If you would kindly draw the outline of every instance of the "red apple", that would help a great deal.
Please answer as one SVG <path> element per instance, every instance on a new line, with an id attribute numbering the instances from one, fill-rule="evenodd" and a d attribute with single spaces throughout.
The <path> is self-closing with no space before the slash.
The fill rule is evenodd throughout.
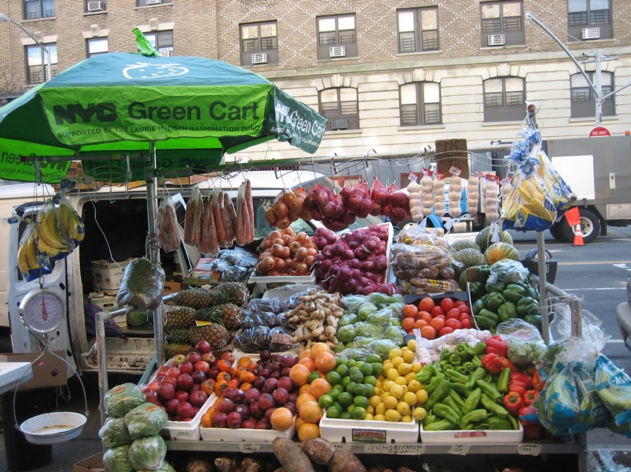
<path id="1" fill-rule="evenodd" d="M 292 401 L 287 401 L 283 406 L 288 409 L 295 415 L 297 412 L 297 408 L 294 402 Z"/>
<path id="2" fill-rule="evenodd" d="M 231 400 L 225 398 L 221 399 L 217 407 L 217 411 L 225 413 L 229 413 L 233 411 L 235 407 L 234 403 Z"/>
<path id="3" fill-rule="evenodd" d="M 168 383 L 162 383 L 159 387 L 156 393 L 158 398 L 163 402 L 167 402 L 173 398 L 175 394 L 175 390 L 174 386 Z"/>
<path id="4" fill-rule="evenodd" d="M 191 375 L 187 373 L 183 373 L 178 376 L 177 381 L 177 389 L 180 390 L 189 391 L 192 387 L 194 383 L 194 381 Z"/>
<path id="5" fill-rule="evenodd" d="M 251 418 L 244 419 L 242 423 L 241 427 L 247 429 L 255 429 L 257 422 L 255 418 L 249 417 Z"/>
<path id="6" fill-rule="evenodd" d="M 190 395 L 188 391 L 182 390 L 176 390 L 174 398 L 176 399 L 180 402 L 187 402 L 189 401 L 189 397 Z"/>
<path id="7" fill-rule="evenodd" d="M 195 414 L 193 407 L 190 403 L 186 402 L 182 403 L 180 403 L 177 408 L 177 416 L 179 416 L 184 420 L 188 418 L 192 418 L 196 415 Z"/>
<path id="8" fill-rule="evenodd" d="M 189 400 L 190 404 L 194 406 L 199 408 L 200 407 L 205 403 L 208 398 L 208 396 L 203 390 L 199 389 L 194 392 L 195 393 L 190 394 Z"/>
<path id="9" fill-rule="evenodd" d="M 212 379 L 215 380 L 220 372 L 217 366 L 213 366 L 209 371 L 207 377 Z"/>
<path id="10" fill-rule="evenodd" d="M 167 371 L 170 368 L 164 365 L 160 367 L 157 372 L 157 377 L 161 377 L 165 376 Z"/>
<path id="11" fill-rule="evenodd" d="M 172 377 L 177 379 L 177 378 L 181 373 L 180 369 L 176 367 L 170 367 L 167 371 L 165 375 L 165 377 Z"/>
<path id="12" fill-rule="evenodd" d="M 227 414 L 222 412 L 218 412 L 214 415 L 213 420 L 213 426 L 215 427 L 222 428 L 226 428 Z"/>
<path id="13" fill-rule="evenodd" d="M 257 423 L 255 429 L 271 429 L 271 425 L 269 421 L 265 418 L 261 418 Z"/>
<path id="14" fill-rule="evenodd" d="M 262 389 L 261 388 L 262 392 L 266 393 L 270 393 L 274 392 L 277 388 L 278 384 L 278 380 L 274 378 L 271 377 L 266 380 L 264 385 Z"/>
<path id="15" fill-rule="evenodd" d="M 193 364 L 187 361 L 182 362 L 178 367 L 179 368 L 181 373 L 191 374 L 195 369 Z"/>
<path id="16" fill-rule="evenodd" d="M 251 388 L 244 392 L 244 400 L 247 405 L 251 404 L 259 400 L 260 396 L 260 391 L 255 388 Z"/>
<path id="17" fill-rule="evenodd" d="M 278 379 L 278 383 L 276 387 L 285 389 L 287 392 L 291 392 L 291 391 L 294 387 L 293 381 L 288 377 L 285 376 Z"/>
<path id="18" fill-rule="evenodd" d="M 216 359 L 215 355 L 212 352 L 202 353 L 202 360 L 208 363 L 211 367 L 215 365 Z"/>
<path id="19" fill-rule="evenodd" d="M 240 414 L 243 420 L 250 418 L 250 414 L 248 406 L 244 404 L 237 404 L 234 411 Z"/>
<path id="20" fill-rule="evenodd" d="M 205 340 L 201 340 L 195 345 L 195 349 L 201 353 L 204 354 L 204 353 L 208 353 L 210 352 L 212 347 L 210 343 L 209 342 Z"/>
<path id="21" fill-rule="evenodd" d="M 267 393 L 262 393 L 258 403 L 260 407 L 262 410 L 266 410 L 275 406 L 275 401 L 271 394 Z"/>
<path id="22" fill-rule="evenodd" d="M 193 364 L 194 364 L 200 360 L 201 360 L 201 353 L 197 351 L 192 351 L 187 354 L 186 359 L 187 361 L 192 363 Z"/>
<path id="23" fill-rule="evenodd" d="M 234 364 L 235 360 L 235 358 L 234 354 L 230 351 L 227 351 L 223 353 L 222 354 L 220 358 L 220 359 L 225 360 L 231 365 Z"/>
<path id="24" fill-rule="evenodd" d="M 205 379 L 206 381 L 206 375 L 201 371 L 194 371 L 192 375 L 191 376 L 196 384 L 201 384 Z"/>
<path id="25" fill-rule="evenodd" d="M 232 412 L 228 414 L 226 423 L 229 428 L 233 429 L 237 429 L 241 427 L 242 423 L 242 418 L 240 414 L 236 412 Z"/>
<path id="26" fill-rule="evenodd" d="M 179 367 L 182 363 L 186 361 L 186 356 L 183 354 L 176 354 L 172 359 L 172 366 L 175 367 Z"/>
<path id="27" fill-rule="evenodd" d="M 169 415 L 176 415 L 177 413 L 177 409 L 180 404 L 179 400 L 175 398 L 172 398 L 167 402 L 165 406 L 166 410 Z"/>
<path id="28" fill-rule="evenodd" d="M 171 377 L 163 377 L 162 381 L 160 383 L 161 385 L 166 383 L 172 385 L 176 390 L 177 384 L 177 378 Z"/>
<path id="29" fill-rule="evenodd" d="M 287 390 L 283 388 L 277 388 L 272 394 L 273 397 L 277 404 L 277 405 L 281 406 L 288 402 L 289 396 L 289 394 Z"/>
<path id="30" fill-rule="evenodd" d="M 208 373 L 210 369 L 210 366 L 208 362 L 201 360 L 194 364 L 194 370 L 201 371 L 205 374 L 209 374 Z"/>
<path id="31" fill-rule="evenodd" d="M 257 418 L 261 418 L 264 416 L 264 412 L 259 405 L 258 401 L 255 402 L 249 405 L 249 407 L 250 415 L 254 418 L 259 419 Z"/>
<path id="32" fill-rule="evenodd" d="M 266 410 L 265 413 L 264 417 L 269 421 L 270 421 L 271 416 L 274 411 L 275 409 L 276 411 L 276 407 L 273 407 Z"/>
<path id="33" fill-rule="evenodd" d="M 160 404 L 160 402 L 155 391 L 148 388 L 145 388 L 143 391 L 145 394 L 146 401 L 149 403 Z"/>
<path id="34" fill-rule="evenodd" d="M 160 384 L 161 383 L 157 380 L 156 380 L 149 382 L 149 383 L 146 388 L 151 390 L 154 392 L 156 392 Z"/>

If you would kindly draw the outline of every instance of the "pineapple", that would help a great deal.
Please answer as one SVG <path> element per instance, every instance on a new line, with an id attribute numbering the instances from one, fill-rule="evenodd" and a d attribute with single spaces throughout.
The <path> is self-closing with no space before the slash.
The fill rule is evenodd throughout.
<path id="1" fill-rule="evenodd" d="M 177 329 L 167 332 L 165 336 L 167 341 L 168 342 L 174 344 L 183 344 L 190 345 L 191 343 L 189 336 L 189 329 L 181 328 L 182 329 Z"/>
<path id="2" fill-rule="evenodd" d="M 216 304 L 215 297 L 209 290 L 200 288 L 191 288 L 180 291 L 172 298 L 177 305 L 189 307 L 196 309 L 212 306 L 214 304 Z"/>
<path id="3" fill-rule="evenodd" d="M 166 322 L 164 328 L 165 332 L 169 332 L 178 329 L 189 328 L 195 321 L 195 309 L 184 306 L 170 306 L 165 311 Z"/>
<path id="4" fill-rule="evenodd" d="M 216 298 L 215 304 L 220 304 L 231 303 L 240 307 L 245 305 L 248 301 L 250 297 L 250 293 L 245 285 L 237 282 L 227 282 L 222 284 L 218 287 L 220 291 Z"/>
<path id="5" fill-rule="evenodd" d="M 204 340 L 208 341 L 211 345 L 213 350 L 221 349 L 229 343 L 230 339 L 230 335 L 226 328 L 217 323 L 211 323 L 208 325 L 198 326 L 194 325 L 189 328 L 189 332 L 188 334 L 190 342 L 194 345 L 198 343 L 199 341 Z"/>
<path id="6" fill-rule="evenodd" d="M 241 327 L 241 323 L 243 319 L 243 313 L 242 309 L 235 304 L 229 303 L 225 303 L 220 305 L 215 306 L 214 309 L 217 313 L 221 313 L 222 319 L 222 324 L 229 330 L 236 330 Z"/>
<path id="7" fill-rule="evenodd" d="M 216 306 L 211 307 L 205 307 L 200 309 L 195 312 L 195 319 L 201 321 L 210 321 L 221 324 L 224 324 L 223 315 L 223 311 L 218 311 Z"/>

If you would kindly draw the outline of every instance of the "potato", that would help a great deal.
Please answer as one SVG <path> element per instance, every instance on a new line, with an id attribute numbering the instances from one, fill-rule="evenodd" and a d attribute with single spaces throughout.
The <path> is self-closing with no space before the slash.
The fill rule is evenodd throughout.
<path id="1" fill-rule="evenodd" d="M 303 442 L 301 448 L 307 455 L 313 463 L 321 465 L 327 465 L 335 453 L 335 448 L 330 442 L 324 439 L 316 437 L 317 438 L 310 438 Z"/>
<path id="2" fill-rule="evenodd" d="M 329 472 L 367 472 L 367 470 L 361 461 L 351 452 L 343 449 L 336 450 L 332 458 L 329 462 L 327 468 Z"/>
<path id="3" fill-rule="evenodd" d="M 273 451 L 285 472 L 314 472 L 314 469 L 308 457 L 293 440 L 285 438 L 278 437 L 273 440 Z"/>

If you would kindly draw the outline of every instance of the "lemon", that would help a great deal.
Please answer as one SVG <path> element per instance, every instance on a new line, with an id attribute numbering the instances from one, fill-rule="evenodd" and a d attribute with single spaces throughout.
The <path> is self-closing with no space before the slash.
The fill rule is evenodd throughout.
<path id="1" fill-rule="evenodd" d="M 375 410 L 374 409 L 372 406 L 368 406 L 366 409 L 366 412 L 371 415 L 374 415 Z"/>
<path id="2" fill-rule="evenodd" d="M 417 404 L 418 400 L 416 394 L 412 392 L 408 391 L 403 396 L 403 401 L 407 403 L 408 405 L 413 406 Z"/>
<path id="3" fill-rule="evenodd" d="M 411 372 L 404 376 L 406 380 L 408 385 L 409 385 L 410 382 L 416 379 L 415 373 Z"/>
<path id="4" fill-rule="evenodd" d="M 416 407 L 414 410 L 414 411 L 413 415 L 415 419 L 421 421 L 425 418 L 427 413 L 425 409 L 421 407 Z"/>
<path id="5" fill-rule="evenodd" d="M 422 365 L 418 362 L 412 362 L 412 371 L 413 373 L 417 373 L 421 371 L 422 369 Z"/>
<path id="6" fill-rule="evenodd" d="M 403 361 L 411 364 L 414 360 L 414 358 L 415 356 L 413 351 L 407 350 L 402 354 Z"/>
<path id="7" fill-rule="evenodd" d="M 374 416 L 374 420 L 377 421 L 386 421 L 384 414 L 378 414 Z"/>
<path id="8" fill-rule="evenodd" d="M 396 409 L 401 415 L 402 416 L 408 415 L 412 412 L 411 411 L 410 405 L 405 402 L 406 401 L 402 401 L 397 404 Z"/>
<path id="9" fill-rule="evenodd" d="M 382 391 L 383 392 L 382 388 L 376 387 L 375 386 L 374 391 L 375 395 L 381 395 Z"/>
<path id="10" fill-rule="evenodd" d="M 391 380 L 393 381 L 399 377 L 399 373 L 397 369 L 395 368 L 391 368 L 393 369 L 389 369 L 386 374 L 387 379 Z"/>
<path id="11" fill-rule="evenodd" d="M 391 396 L 396 398 L 397 399 L 402 397 L 404 393 L 403 391 L 403 387 L 400 385 L 396 384 L 391 387 L 390 392 Z"/>
<path id="12" fill-rule="evenodd" d="M 386 410 L 386 406 L 385 403 L 381 402 L 375 408 L 375 414 L 378 415 L 382 415 L 384 414 Z"/>
<path id="13" fill-rule="evenodd" d="M 383 382 L 381 378 L 380 378 L 376 380 L 375 387 L 377 388 L 381 388 Z"/>
<path id="14" fill-rule="evenodd" d="M 383 363 L 383 372 L 386 372 L 394 367 L 393 363 L 389 361 L 387 361 Z"/>
<path id="15" fill-rule="evenodd" d="M 408 387 L 409 391 L 414 392 L 414 393 L 421 389 L 422 387 L 421 383 L 418 380 L 414 379 L 408 382 Z"/>
<path id="16" fill-rule="evenodd" d="M 422 404 L 426 402 L 428 400 L 428 396 L 427 392 L 423 389 L 421 389 L 416 392 L 417 400 L 418 398 L 418 403 Z"/>
<path id="17" fill-rule="evenodd" d="M 397 364 L 397 370 L 400 375 L 404 376 L 410 373 L 411 371 L 411 364 L 404 362 Z"/>
<path id="18" fill-rule="evenodd" d="M 376 408 L 382 401 L 381 397 L 380 397 L 376 395 L 369 398 L 369 405 L 374 408 Z"/>
<path id="19" fill-rule="evenodd" d="M 405 377 L 401 376 L 395 379 L 395 384 L 402 386 L 407 386 L 407 382 L 408 383 Z"/>
<path id="20" fill-rule="evenodd" d="M 389 359 L 391 359 L 391 360 L 396 357 L 400 357 L 402 353 L 401 349 L 397 348 L 393 349 L 389 352 Z"/>
<path id="21" fill-rule="evenodd" d="M 416 340 L 414 339 L 410 339 L 407 343 L 407 345 L 406 346 L 413 351 L 417 350 L 416 349 Z"/>
<path id="22" fill-rule="evenodd" d="M 382 391 L 389 391 L 390 389 L 395 383 L 393 380 L 387 380 L 383 382 L 382 387 Z"/>
<path id="23" fill-rule="evenodd" d="M 401 418 L 401 415 L 397 410 L 393 409 L 387 409 L 384 415 L 386 420 L 386 421 L 393 422 L 399 422 Z"/>
<path id="24" fill-rule="evenodd" d="M 364 418 L 364 420 L 374 420 L 373 414 L 369 413 L 367 413 Z"/>
<path id="25" fill-rule="evenodd" d="M 410 415 L 403 415 L 400 421 L 403 422 L 408 423 L 412 423 L 414 420 L 412 416 Z"/>
<path id="26" fill-rule="evenodd" d="M 398 368 L 399 365 L 404 362 L 402 357 L 400 356 L 399 356 L 392 359 L 392 363 L 394 367 L 394 368 Z"/>
<path id="27" fill-rule="evenodd" d="M 395 409 L 398 403 L 398 399 L 394 396 L 390 396 L 384 400 L 385 410 L 391 409 Z"/>
<path id="28" fill-rule="evenodd" d="M 380 396 L 382 400 L 383 401 L 385 402 L 387 398 L 391 397 L 391 396 L 390 392 L 386 391 L 385 390 Z"/>

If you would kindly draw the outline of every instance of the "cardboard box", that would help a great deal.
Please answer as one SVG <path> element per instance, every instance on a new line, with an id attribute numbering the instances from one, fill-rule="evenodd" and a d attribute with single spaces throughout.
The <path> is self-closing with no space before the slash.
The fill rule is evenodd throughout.
<path id="1" fill-rule="evenodd" d="M 91 268 L 93 287 L 95 289 L 110 291 L 119 291 L 126 266 L 132 261 L 110 262 L 106 260 L 91 261 Z"/>
<path id="2" fill-rule="evenodd" d="M 165 281 L 164 284 L 164 289 L 163 293 L 165 294 L 176 293 L 182 290 L 182 284 L 181 282 L 169 281 Z"/>
<path id="3" fill-rule="evenodd" d="M 101 452 L 89 457 L 82 460 L 76 463 L 73 468 L 73 472 L 102 472 L 105 470 L 103 462 L 103 453 Z"/>
<path id="4" fill-rule="evenodd" d="M 442 173 L 447 177 L 452 176 L 449 171 L 452 166 L 456 166 L 461 170 L 460 177 L 464 179 L 468 179 L 470 174 L 469 167 L 467 144 L 466 139 L 448 139 L 444 140 L 439 140 L 435 141 L 436 156 L 437 166 L 437 170 Z"/>
<path id="5" fill-rule="evenodd" d="M 67 171 L 65 179 L 78 181 L 76 186 L 70 191 L 95 190 L 101 188 L 104 184 L 104 182 L 97 181 L 91 177 L 85 175 L 83 169 L 81 161 L 73 161 Z M 52 186 L 56 191 L 60 189 L 59 183 Z"/>
<path id="6" fill-rule="evenodd" d="M 33 372 L 33 379 L 29 381 L 20 384 L 18 391 L 39 389 L 66 385 L 67 381 L 67 374 L 68 365 L 62 360 L 54 356 L 47 351 L 32 368 Z M 0 353 L 0 362 L 27 362 L 31 363 L 40 356 L 41 353 Z M 63 359 L 66 359 L 66 353 L 62 350 L 58 350 L 53 352 Z"/>

